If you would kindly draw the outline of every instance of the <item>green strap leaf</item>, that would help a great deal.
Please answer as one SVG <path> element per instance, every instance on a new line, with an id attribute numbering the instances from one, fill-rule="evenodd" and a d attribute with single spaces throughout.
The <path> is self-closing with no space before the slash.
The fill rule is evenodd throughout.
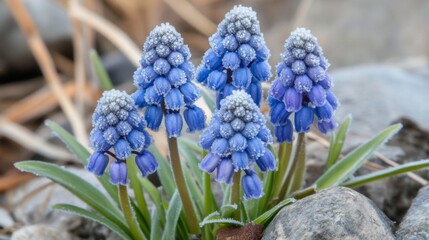
<path id="1" fill-rule="evenodd" d="M 240 226 L 244 226 L 245 224 L 243 222 L 235 220 L 236 219 L 228 218 L 220 218 L 216 219 L 206 220 L 200 223 L 200 227 L 202 227 L 208 224 L 231 224 Z"/>
<path id="2" fill-rule="evenodd" d="M 104 67 L 98 54 L 95 50 L 91 50 L 90 53 L 90 58 L 95 69 L 96 74 L 101 85 L 104 90 L 109 90 L 113 89 L 113 85 Z"/>
<path id="3" fill-rule="evenodd" d="M 177 190 L 176 190 L 173 195 L 169 204 L 169 206 L 167 212 L 166 223 L 162 237 L 163 240 L 170 239 L 175 239 L 176 230 L 177 222 L 179 218 L 182 208 L 182 203 L 179 195 Z"/>
<path id="4" fill-rule="evenodd" d="M 317 191 L 321 190 L 331 186 L 337 186 L 341 184 L 351 176 L 356 170 L 360 168 L 363 164 L 372 154 L 376 149 L 384 143 L 401 129 L 402 125 L 400 124 L 396 124 L 389 127 L 377 135 L 369 141 L 357 148 L 350 153 L 341 160 L 336 163 L 317 180 L 315 184 Z"/>
<path id="5" fill-rule="evenodd" d="M 102 215 L 109 219 L 119 226 L 125 231 L 127 228 L 124 222 L 124 218 L 119 210 L 105 195 L 92 185 L 87 182 L 73 173 L 64 168 L 54 164 L 38 161 L 23 161 L 15 164 L 15 167 L 22 171 L 29 172 L 39 176 L 47 177 L 48 178 L 62 186 Z"/>
<path id="6" fill-rule="evenodd" d="M 113 222 L 106 218 L 95 213 L 89 211 L 85 209 L 75 206 L 67 204 L 57 204 L 52 207 L 53 209 L 73 214 L 98 222 L 105 226 L 114 232 L 120 237 L 123 239 L 132 240 L 131 234 L 129 231 L 125 231 Z"/>
<path id="7" fill-rule="evenodd" d="M 328 157 L 327 162 L 325 168 L 327 170 L 334 164 L 337 162 L 342 150 L 344 144 L 345 138 L 350 126 L 351 121 L 352 117 L 349 114 L 341 125 L 336 135 L 332 134 L 331 136 L 331 140 Z"/>
<path id="8" fill-rule="evenodd" d="M 361 176 L 355 177 L 351 179 L 343 184 L 341 185 L 352 188 L 356 187 L 372 182 L 385 178 L 395 176 L 409 172 L 414 171 L 420 170 L 429 167 L 429 159 L 425 159 L 427 160 L 423 160 L 412 162 L 405 164 L 385 169 Z"/>
<path id="9" fill-rule="evenodd" d="M 164 226 L 165 222 L 165 218 L 164 201 L 162 198 L 160 191 L 154 186 L 152 182 L 145 178 L 139 178 L 141 184 L 144 190 L 148 193 L 150 198 L 155 205 L 161 217 L 160 220 L 161 226 Z"/>
<path id="10" fill-rule="evenodd" d="M 90 154 L 87 149 L 78 142 L 70 133 L 65 130 L 60 126 L 52 121 L 48 120 L 44 122 L 53 132 L 80 161 L 85 167 L 87 164 L 87 159 L 89 158 Z M 104 175 L 98 178 L 99 181 L 115 202 L 118 204 L 119 200 L 117 192 L 117 187 L 109 183 L 108 174 L 104 174 Z"/>
<path id="11" fill-rule="evenodd" d="M 150 240 L 157 240 L 161 239 L 162 234 L 161 221 L 161 216 L 162 214 L 160 213 L 158 208 L 154 208 L 152 211 L 151 218 L 152 220 L 150 234 Z"/>
<path id="12" fill-rule="evenodd" d="M 257 224 L 265 226 L 270 222 L 271 222 L 271 219 L 284 207 L 295 202 L 296 200 L 292 198 L 289 198 L 282 201 L 275 206 L 258 217 L 254 220 L 254 223 Z"/>
<path id="13" fill-rule="evenodd" d="M 190 169 L 197 180 L 200 184 L 203 180 L 203 175 L 198 165 L 200 163 L 202 154 L 202 149 L 197 145 L 193 142 L 187 139 L 181 138 L 179 138 L 178 141 L 179 150 L 181 154 L 185 157 L 186 161 L 188 164 Z"/>
<path id="14" fill-rule="evenodd" d="M 61 140 L 69 150 L 69 151 L 73 153 L 81 163 L 85 166 L 87 165 L 87 161 L 90 155 L 89 151 L 76 140 L 70 133 L 65 130 L 60 126 L 54 122 L 49 120 L 45 120 L 45 125 L 49 127 L 53 132 L 55 136 Z"/>
<path id="15" fill-rule="evenodd" d="M 147 149 L 152 152 L 158 161 L 159 165 L 159 170 L 158 168 L 157 172 L 158 175 L 164 190 L 170 200 L 173 194 L 176 189 L 176 187 L 170 165 L 166 158 L 163 157 L 157 148 L 153 145 L 152 145 Z"/>

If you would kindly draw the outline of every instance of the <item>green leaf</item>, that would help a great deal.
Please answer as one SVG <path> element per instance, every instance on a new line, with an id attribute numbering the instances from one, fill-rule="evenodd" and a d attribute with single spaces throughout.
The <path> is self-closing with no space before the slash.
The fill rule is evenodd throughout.
<path id="1" fill-rule="evenodd" d="M 160 192 L 148 179 L 144 178 L 139 178 L 140 182 L 141 183 L 144 190 L 148 193 L 150 198 L 155 205 L 158 210 L 158 214 L 159 213 L 161 217 L 160 222 L 161 222 L 161 226 L 163 226 L 165 222 L 165 212 L 163 204 L 164 202 L 163 200 Z"/>
<path id="2" fill-rule="evenodd" d="M 125 231 L 113 222 L 106 218 L 95 213 L 89 211 L 85 209 L 75 206 L 67 204 L 57 204 L 52 207 L 53 209 L 73 214 L 95 221 L 105 226 L 117 234 L 117 235 L 123 239 L 127 239 L 132 240 L 131 234 L 129 231 Z"/>
<path id="3" fill-rule="evenodd" d="M 204 201 L 202 193 L 200 189 L 197 185 L 197 181 L 192 176 L 187 166 L 183 163 L 182 164 L 182 168 L 184 175 L 187 187 L 188 190 L 191 197 L 192 205 L 196 208 L 197 218 L 200 219 L 202 218 L 204 210 L 202 209 L 204 208 L 203 203 Z"/>
<path id="4" fill-rule="evenodd" d="M 146 236 L 149 236 L 151 221 L 150 216 L 145 198 L 144 199 L 144 194 L 138 178 L 139 178 L 140 173 L 134 160 L 131 157 L 127 159 L 126 163 L 128 170 L 128 174 L 130 181 L 130 186 L 132 187 L 137 204 L 135 204 L 137 219 L 139 220 L 139 224 L 143 226 L 142 228 L 143 232 Z"/>
<path id="5" fill-rule="evenodd" d="M 152 152 L 158 161 L 159 165 L 159 169 L 157 171 L 158 176 L 159 174 L 159 178 L 164 189 L 169 199 L 171 199 L 171 198 L 173 194 L 176 189 L 176 186 L 173 178 L 173 174 L 171 170 L 171 167 L 168 161 L 161 154 L 157 148 L 153 145 L 151 145 L 148 149 Z"/>
<path id="6" fill-rule="evenodd" d="M 162 237 L 163 240 L 166 239 L 175 239 L 176 230 L 177 222 L 179 218 L 182 209 L 182 205 L 180 197 L 177 190 L 176 190 L 173 195 L 169 204 L 169 206 L 167 212 L 166 223 Z"/>
<path id="7" fill-rule="evenodd" d="M 150 240 L 157 240 L 161 239 L 162 234 L 161 223 L 161 218 L 162 213 L 160 213 L 158 208 L 153 208 L 151 216 L 152 222 L 150 234 Z"/>
<path id="8" fill-rule="evenodd" d="M 360 186 L 371 182 L 390 177 L 395 176 L 409 172 L 423 169 L 429 167 L 429 159 L 425 159 L 427 160 L 423 160 L 412 162 L 405 164 L 385 169 L 361 176 L 355 177 L 351 179 L 343 184 L 341 185 L 352 188 Z"/>
<path id="9" fill-rule="evenodd" d="M 91 50 L 90 53 L 90 57 L 93 65 L 95 69 L 96 74 L 101 85 L 104 90 L 109 90 L 113 89 L 113 85 L 101 61 L 99 57 L 99 56 L 95 50 Z"/>
<path id="10" fill-rule="evenodd" d="M 204 100 L 209 108 L 210 108 L 211 112 L 215 112 L 216 108 L 216 104 L 214 100 L 213 102 L 213 97 L 209 94 L 205 88 L 200 88 L 200 93 L 201 91 Z"/>
<path id="11" fill-rule="evenodd" d="M 351 115 L 348 115 L 340 127 L 337 134 L 336 135 L 332 134 L 331 137 L 331 141 L 327 162 L 325 169 L 328 170 L 331 166 L 337 162 L 342 150 L 346 135 L 349 129 L 349 128 L 351 121 Z"/>
<path id="12" fill-rule="evenodd" d="M 89 158 L 90 154 L 87 149 L 78 142 L 70 133 L 65 130 L 60 126 L 54 122 L 46 119 L 45 123 L 53 132 L 66 146 L 81 162 L 85 167 L 87 164 L 87 159 Z M 116 203 L 119 203 L 119 199 L 117 193 L 117 187 L 109 183 L 108 174 L 104 174 L 103 176 L 97 178 L 104 188 L 109 194 Z"/>
<path id="13" fill-rule="evenodd" d="M 356 170 L 360 168 L 365 161 L 370 157 L 375 150 L 395 134 L 401 129 L 402 125 L 400 124 L 396 124 L 389 127 L 377 135 L 369 141 L 357 148 L 350 153 L 341 160 L 336 163 L 317 180 L 315 184 L 317 190 L 321 190 L 331 186 L 337 186 L 341 184 L 351 176 Z"/>
<path id="14" fill-rule="evenodd" d="M 287 187 L 285 183 L 284 184 L 286 174 L 287 174 L 288 169 L 290 169 L 292 162 L 291 163 L 292 157 L 293 147 L 293 143 L 294 142 L 290 143 L 285 142 L 280 144 L 278 153 L 277 157 L 278 163 L 278 170 L 274 172 L 274 176 L 273 191 L 271 194 L 270 199 L 279 195 L 281 191 L 282 187 Z"/>
<path id="15" fill-rule="evenodd" d="M 208 224 L 216 224 L 214 223 L 223 224 L 229 224 L 241 226 L 244 226 L 244 223 L 231 218 L 216 218 L 218 219 L 205 220 L 200 223 L 200 227 L 202 227 Z"/>
<path id="16" fill-rule="evenodd" d="M 238 209 L 238 206 L 235 204 L 226 204 L 221 207 L 220 214 L 222 217 L 227 218 L 231 217 L 234 212 Z M 210 216 L 210 215 L 209 213 L 206 218 Z M 212 214 L 216 213 L 217 212 L 213 212 Z"/>
<path id="17" fill-rule="evenodd" d="M 54 122 L 46 119 L 45 123 L 53 132 L 57 138 L 59 138 L 66 146 L 69 150 L 71 152 L 76 156 L 85 167 L 87 165 L 87 161 L 90 155 L 89 151 L 76 140 L 70 133 L 65 130 L 60 126 Z"/>
<path id="18" fill-rule="evenodd" d="M 128 228 L 124 225 L 124 219 L 118 208 L 102 193 L 95 187 L 73 173 L 57 165 L 49 163 L 37 161 L 25 161 L 23 162 L 15 163 L 15 167 L 22 171 L 29 172 L 39 176 L 46 177 L 59 184 L 76 196 L 102 215 L 109 219 L 119 226 L 124 230 Z"/>
<path id="19" fill-rule="evenodd" d="M 296 200 L 292 198 L 289 198 L 282 201 L 275 206 L 258 217 L 254 220 L 254 223 L 257 224 L 265 226 L 270 222 L 271 222 L 272 218 L 284 207 L 295 202 Z"/>
<path id="20" fill-rule="evenodd" d="M 202 153 L 202 149 L 197 145 L 193 142 L 187 139 L 183 138 L 179 138 L 178 140 L 178 144 L 180 153 L 184 156 L 189 166 L 191 171 L 196 178 L 200 184 L 203 180 L 202 173 L 203 173 L 200 169 L 198 165 L 201 160 Z M 197 157 L 200 156 L 199 158 Z"/>

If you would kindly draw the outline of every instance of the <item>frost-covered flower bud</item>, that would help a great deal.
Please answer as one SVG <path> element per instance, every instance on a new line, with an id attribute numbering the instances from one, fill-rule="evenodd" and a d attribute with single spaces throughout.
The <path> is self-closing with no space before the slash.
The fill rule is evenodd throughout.
<path id="1" fill-rule="evenodd" d="M 150 174 L 154 173 L 158 168 L 158 163 L 152 153 L 146 150 L 144 150 L 136 156 L 135 160 L 137 165 L 141 172 L 143 177 L 145 177 Z"/>
<path id="2" fill-rule="evenodd" d="M 194 103 L 201 96 L 198 87 L 190 81 L 195 77 L 195 66 L 189 61 L 191 56 L 188 46 L 184 44 L 183 38 L 176 30 L 173 26 L 168 23 L 164 23 L 156 27 L 152 30 L 147 38 L 143 48 L 143 52 L 140 62 L 141 65 L 134 74 L 134 82 L 137 89 L 133 96 L 133 98 L 137 106 L 145 111 L 145 119 L 147 122 L 147 127 L 155 131 L 159 129 L 164 114 L 166 114 L 165 123 L 168 137 L 178 137 L 181 133 L 183 122 L 179 112 L 184 109 L 195 109 Z M 185 110 L 188 117 L 185 116 L 185 120 L 188 125 L 190 131 L 196 131 L 201 130 L 205 127 L 204 120 L 204 115 L 199 109 L 195 111 Z M 207 78 L 211 72 L 209 70 L 218 69 L 222 64 L 222 60 L 214 51 L 206 53 L 205 59 L 207 68 L 196 76 L 198 80 Z M 225 83 L 219 82 L 217 78 L 213 78 L 214 83 L 212 83 L 214 88 L 222 88 Z"/>
<path id="3" fill-rule="evenodd" d="M 112 184 L 117 185 L 126 185 L 128 181 L 128 173 L 126 163 L 123 161 L 116 161 L 111 164 L 109 173 L 110 175 L 109 179 Z"/>
<path id="4" fill-rule="evenodd" d="M 242 184 L 245 196 L 246 199 L 259 198 L 263 196 L 262 186 L 262 182 L 261 181 L 255 172 L 251 170 L 246 170 L 245 173 L 246 173 L 242 178 Z"/>
<path id="5" fill-rule="evenodd" d="M 113 156 L 116 160 L 110 167 L 110 179 L 113 184 L 127 184 L 127 173 L 125 161 L 129 157 L 134 153 L 139 155 L 148 151 L 144 150 L 151 144 L 152 138 L 146 130 L 146 122 L 139 113 L 132 97 L 122 91 L 114 90 L 104 92 L 102 97 L 99 101 L 93 115 L 93 129 L 90 135 L 90 145 L 95 151 L 90 157 L 87 169 L 99 176 L 103 174 L 109 162 L 108 158 L 106 154 Z M 150 172 L 154 172 L 157 167 L 153 167 Z M 145 177 L 148 174 L 142 171 Z"/>
<path id="6" fill-rule="evenodd" d="M 102 176 L 109 162 L 109 159 L 103 152 L 97 151 L 93 154 L 91 155 L 88 161 L 87 170 L 94 173 L 97 176 Z"/>
<path id="7" fill-rule="evenodd" d="M 270 132 L 265 125 L 266 121 L 259 108 L 254 102 L 251 96 L 245 90 L 235 90 L 220 102 L 220 108 L 215 112 L 212 120 L 208 127 L 200 137 L 200 145 L 210 153 L 201 161 L 200 168 L 204 171 L 211 173 L 217 169 L 216 181 L 230 183 L 234 172 L 251 169 L 253 163 L 257 163 L 262 171 L 271 171 L 276 169 L 276 163 L 274 157 L 267 148 L 267 144 L 272 142 L 272 138 Z M 259 197 L 263 194 L 257 194 L 252 197 Z"/>
<path id="8" fill-rule="evenodd" d="M 317 122 L 315 125 L 321 132 L 325 134 L 335 129 L 334 112 L 339 104 L 338 100 L 331 90 L 332 85 L 332 79 L 327 73 L 327 69 L 329 65 L 317 40 L 310 31 L 303 28 L 299 28 L 292 32 L 290 37 L 285 41 L 285 51 L 281 55 L 281 61 L 277 66 L 277 77 L 272 84 L 269 93 L 268 100 L 268 104 L 271 108 L 270 113 L 271 122 L 275 125 L 275 133 L 278 142 L 291 142 L 293 133 L 292 125 L 289 119 L 290 115 L 294 115 L 294 126 L 296 132 L 308 132 L 312 123 Z M 283 104 L 278 103 L 282 101 Z"/>
<path id="9" fill-rule="evenodd" d="M 245 7 L 240 5 L 235 7 L 227 13 L 219 25 L 216 33 L 209 38 L 209 42 L 211 47 L 204 55 L 202 62 L 197 70 L 197 81 L 217 92 L 217 108 L 219 108 L 220 101 L 231 94 L 231 86 L 235 89 L 245 89 L 252 97 L 254 102 L 259 106 L 262 94 L 261 81 L 267 81 L 271 77 L 270 66 L 267 61 L 270 55 L 269 51 L 265 43 L 256 14 L 250 7 Z"/>

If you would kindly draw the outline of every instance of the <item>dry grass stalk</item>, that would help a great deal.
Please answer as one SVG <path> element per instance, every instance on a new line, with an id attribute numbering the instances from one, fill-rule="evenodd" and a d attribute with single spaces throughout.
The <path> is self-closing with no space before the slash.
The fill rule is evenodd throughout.
<path id="1" fill-rule="evenodd" d="M 186 0 L 164 0 L 165 3 L 170 6 L 173 11 L 174 11 L 189 24 L 202 33 L 207 36 L 211 36 L 216 30 L 216 25 L 209 19 L 204 15 L 189 2 Z"/>
<path id="2" fill-rule="evenodd" d="M 12 140 L 33 151 L 51 159 L 59 160 L 60 161 L 72 160 L 75 158 L 69 152 L 64 149 L 58 147 L 47 142 L 27 129 L 18 124 L 12 122 L 5 119 L 0 118 L 0 135 L 7 137 Z"/>
<path id="3" fill-rule="evenodd" d="M 1 116 L 2 117 L 10 121 L 17 123 L 22 123 L 38 117 L 42 117 L 54 109 L 58 106 L 58 102 L 54 93 L 48 88 L 43 88 L 34 93 L 9 106 L 7 109 L 5 109 Z M 70 82 L 65 84 L 63 89 L 65 94 L 68 98 L 72 98 L 76 93 L 76 87 L 74 83 Z M 93 99 L 89 97 L 95 95 L 91 92 L 91 88 L 87 83 L 82 94 L 87 102 Z"/>
<path id="4" fill-rule="evenodd" d="M 83 120 L 79 118 L 79 114 L 69 98 L 64 93 L 58 72 L 57 73 L 52 59 L 45 44 L 44 44 L 25 7 L 20 0 L 7 0 L 6 2 L 18 24 L 24 33 L 28 42 L 29 46 L 45 77 L 49 86 L 50 86 L 58 99 L 60 105 L 71 124 L 74 133 L 78 140 L 85 145 L 87 145 L 87 136 Z"/>
<path id="5" fill-rule="evenodd" d="M 119 50 L 123 52 L 126 57 L 136 66 L 138 66 L 138 61 L 140 57 L 141 52 L 139 48 L 127 35 L 116 26 L 104 18 L 90 11 L 79 5 L 74 4 L 70 7 L 69 12 L 72 17 L 86 24 L 100 33 L 104 36 L 116 46 Z"/>

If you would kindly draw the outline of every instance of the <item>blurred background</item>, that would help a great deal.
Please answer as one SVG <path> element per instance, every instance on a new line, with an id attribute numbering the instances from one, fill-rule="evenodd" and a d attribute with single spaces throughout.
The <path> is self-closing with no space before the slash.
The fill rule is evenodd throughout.
<path id="1" fill-rule="evenodd" d="M 0 207 L 0 239 L 5 238 L 16 229 L 27 224 L 54 221 L 56 215 L 45 209 L 52 199 L 46 194 L 48 181 L 31 185 L 34 176 L 17 172 L 13 166 L 15 162 L 28 159 L 38 159 L 79 167 L 72 156 L 60 142 L 56 141 L 49 130 L 43 123 L 45 119 L 51 119 L 75 134 L 82 143 L 86 143 L 92 111 L 101 92 L 95 73 L 90 61 L 90 50 L 96 50 L 116 87 L 133 93 L 132 75 L 138 63 L 143 43 L 151 29 L 162 22 L 171 22 L 183 36 L 193 54 L 192 61 L 196 66 L 201 61 L 201 57 L 209 47 L 207 38 L 213 34 L 224 15 L 235 5 L 240 4 L 252 7 L 258 14 L 262 31 L 272 55 L 270 59 L 273 72 L 283 50 L 284 41 L 296 27 L 309 28 L 317 38 L 331 64 L 330 71 L 336 84 L 334 90 L 343 104 L 336 117 L 341 122 L 348 113 L 353 115 L 353 126 L 348 144 L 349 149 L 396 120 L 406 123 L 403 136 L 392 143 L 385 153 L 392 161 L 401 162 L 429 157 L 429 54 L 429 0 L 363 0 L 359 1 L 347 0 L 270 0 L 248 1 L 214 0 L 34 0 L 0 0 Z M 313 153 L 309 162 L 315 172 L 309 174 L 310 178 L 317 172 L 326 151 L 318 145 L 310 146 Z M 386 198 L 373 200 L 385 210 L 389 208 L 390 201 L 398 200 L 397 192 L 388 192 Z M 401 209 L 393 208 L 389 216 L 399 221 L 412 198 L 406 198 Z M 414 196 L 421 183 L 408 179 L 414 187 L 407 194 Z M 371 197 L 380 186 L 361 190 Z M 37 200 L 27 200 L 38 194 L 42 197 Z M 17 22 L 26 27 L 26 35 Z M 162 141 L 158 141 L 157 146 L 164 148 Z M 60 189 L 49 190 L 51 195 Z M 380 162 L 380 166 L 390 166 L 384 162 Z M 316 137 L 315 142 L 324 142 Z"/>

